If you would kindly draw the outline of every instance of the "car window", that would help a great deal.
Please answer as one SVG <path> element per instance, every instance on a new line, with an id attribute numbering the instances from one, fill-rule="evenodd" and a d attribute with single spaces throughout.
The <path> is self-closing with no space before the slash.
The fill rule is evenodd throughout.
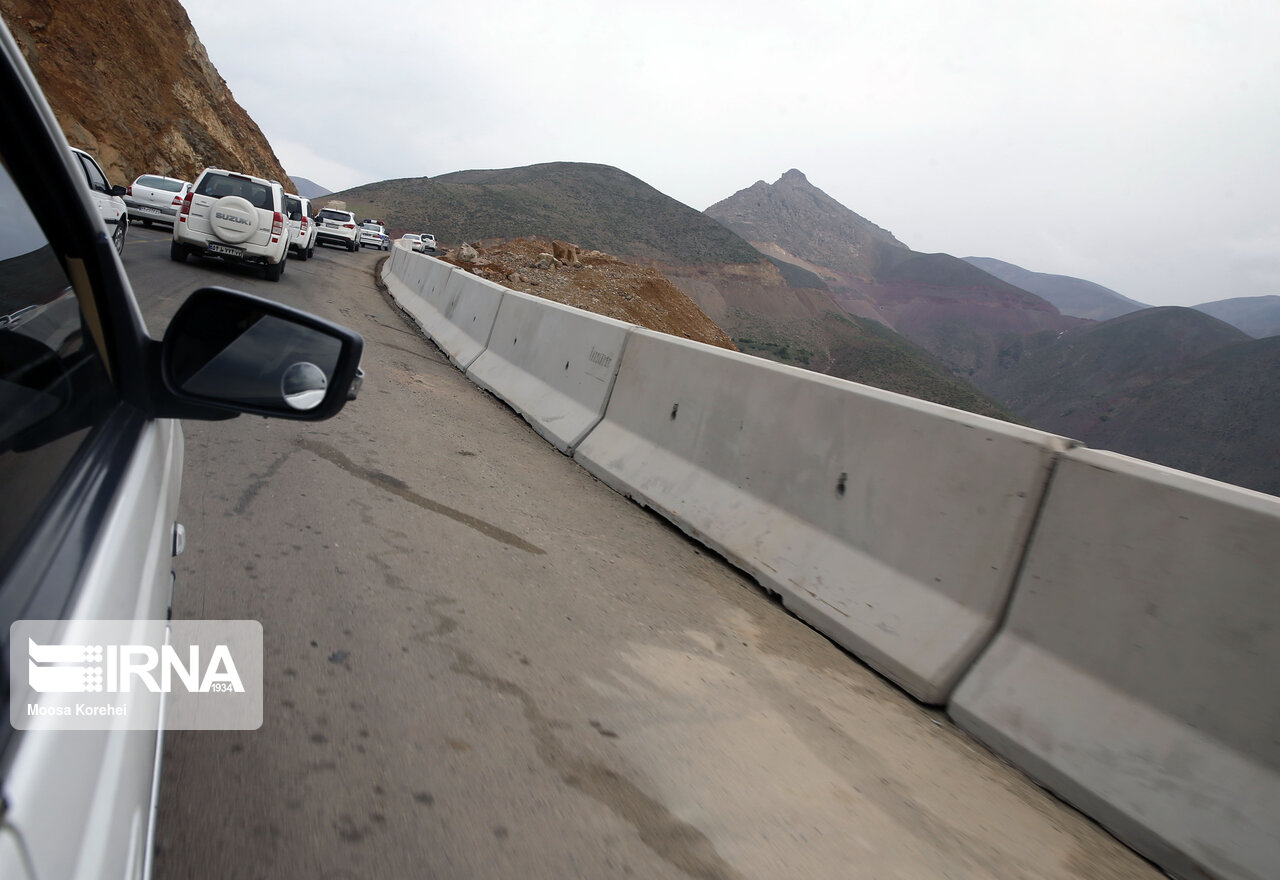
<path id="1" fill-rule="evenodd" d="M 289 219 L 295 221 L 300 221 L 303 213 L 301 200 L 290 196 L 286 196 L 286 211 Z"/>
<path id="2" fill-rule="evenodd" d="M 246 199 L 253 207 L 273 210 L 272 188 L 268 185 L 256 182 L 247 178 L 210 174 L 202 179 L 196 189 L 196 194 L 219 198 L 234 196 Z"/>
<path id="3" fill-rule="evenodd" d="M 333 209 L 322 209 L 317 216 L 320 219 L 324 219 L 333 220 L 341 222 L 351 222 L 353 218 L 349 212 L 344 212 Z"/>
<path id="4" fill-rule="evenodd" d="M 136 180 L 136 184 L 160 190 L 171 192 L 179 192 L 187 185 L 183 181 L 148 175 L 143 175 Z"/>
<path id="5" fill-rule="evenodd" d="M 74 154 L 84 171 L 91 190 L 109 194 L 111 188 L 104 175 L 94 161 L 83 154 L 76 153 Z"/>
<path id="6" fill-rule="evenodd" d="M 37 518 L 60 478 L 94 428 L 107 417 L 118 400 L 103 361 L 86 326 L 75 293 L 44 234 L 4 166 L 0 165 L 0 298 L 0 485 L 5 486 L 5 499 L 0 508 L 0 570 Z"/>

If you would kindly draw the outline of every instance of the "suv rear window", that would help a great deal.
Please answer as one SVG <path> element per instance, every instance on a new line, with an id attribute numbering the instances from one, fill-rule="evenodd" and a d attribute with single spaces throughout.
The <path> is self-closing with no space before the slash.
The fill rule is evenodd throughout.
<path id="1" fill-rule="evenodd" d="M 196 194 L 217 198 L 236 196 L 246 199 L 254 207 L 274 211 L 271 187 L 245 178 L 210 174 L 205 176 L 197 188 Z"/>
<path id="2" fill-rule="evenodd" d="M 136 180 L 138 185 L 146 186 L 152 188 L 172 192 L 180 192 L 185 185 L 183 181 L 169 179 L 162 177 L 147 175 L 143 175 Z"/>
<path id="3" fill-rule="evenodd" d="M 333 220 L 341 222 L 352 222 L 354 218 L 353 213 L 332 209 L 322 209 L 317 216 L 318 219 L 324 219 Z"/>
<path id="4" fill-rule="evenodd" d="M 302 204 L 301 199 L 290 196 L 286 196 L 286 213 L 289 220 L 300 221 L 302 217 Z"/>

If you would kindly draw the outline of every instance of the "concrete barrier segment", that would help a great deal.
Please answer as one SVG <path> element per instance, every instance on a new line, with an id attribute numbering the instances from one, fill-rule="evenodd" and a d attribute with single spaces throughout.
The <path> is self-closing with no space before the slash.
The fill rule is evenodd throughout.
<path id="1" fill-rule="evenodd" d="M 949 711 L 958 724 L 1176 877 L 1256 879 L 1280 877 L 1280 627 L 1280 499 L 1105 452 L 1077 448 L 1063 455 L 1052 479 L 1005 621 L 997 637 L 956 689 Z"/>
<path id="2" fill-rule="evenodd" d="M 956 681 L 993 635 L 1007 600 L 1055 455 L 1070 442 L 1040 432 L 643 329 L 632 330 L 603 420 L 579 443 L 573 457 L 608 484 L 657 511 L 746 570 L 801 617 L 927 703 L 944 703 Z"/>
<path id="3" fill-rule="evenodd" d="M 506 290 L 486 349 L 469 367 L 466 374 L 478 385 L 495 394 L 518 411 L 540 435 L 566 454 L 601 420 L 622 358 L 627 335 L 634 325 L 519 292 Z"/>

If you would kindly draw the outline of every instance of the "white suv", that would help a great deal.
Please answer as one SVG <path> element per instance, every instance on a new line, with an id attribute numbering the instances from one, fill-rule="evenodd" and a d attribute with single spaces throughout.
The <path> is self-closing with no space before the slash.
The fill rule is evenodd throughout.
<path id="1" fill-rule="evenodd" d="M 117 252 L 122 254 L 129 221 L 126 204 L 123 198 L 126 191 L 123 186 L 112 186 L 96 161 L 91 155 L 80 149 L 72 147 L 71 151 L 75 158 L 75 163 L 83 174 L 92 201 L 102 222 L 105 231 L 109 234 Z"/>
<path id="2" fill-rule="evenodd" d="M 356 251 L 359 245 L 359 234 L 354 213 L 344 210 L 326 207 L 316 215 L 317 227 L 317 240 L 319 244 L 335 244 L 344 247 L 349 251 Z"/>
<path id="3" fill-rule="evenodd" d="M 316 245 L 317 231 L 317 224 L 311 217 L 311 201 L 294 194 L 286 194 L 286 221 L 290 234 L 289 250 L 295 254 L 299 260 L 306 261 L 313 253 Z"/>
<path id="4" fill-rule="evenodd" d="M 289 243 L 289 232 L 285 218 L 285 195 L 281 183 L 215 168 L 206 168 L 197 178 L 193 188 L 185 198 L 173 230 L 170 258 L 183 263 L 189 255 L 207 256 L 248 265 L 262 266 L 267 280 L 278 281 L 284 269 Z"/>

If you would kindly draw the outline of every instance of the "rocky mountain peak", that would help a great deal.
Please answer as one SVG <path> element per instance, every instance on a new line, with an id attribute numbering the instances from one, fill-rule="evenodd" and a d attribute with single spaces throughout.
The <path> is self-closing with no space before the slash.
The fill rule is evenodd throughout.
<path id="1" fill-rule="evenodd" d="M 761 181 L 708 208 L 706 213 L 765 252 L 799 264 L 816 264 L 853 277 L 871 278 L 882 265 L 892 261 L 887 251 L 903 251 L 907 248 L 890 233 L 844 206 L 810 182 L 800 169 L 787 170 L 772 186 Z"/>

